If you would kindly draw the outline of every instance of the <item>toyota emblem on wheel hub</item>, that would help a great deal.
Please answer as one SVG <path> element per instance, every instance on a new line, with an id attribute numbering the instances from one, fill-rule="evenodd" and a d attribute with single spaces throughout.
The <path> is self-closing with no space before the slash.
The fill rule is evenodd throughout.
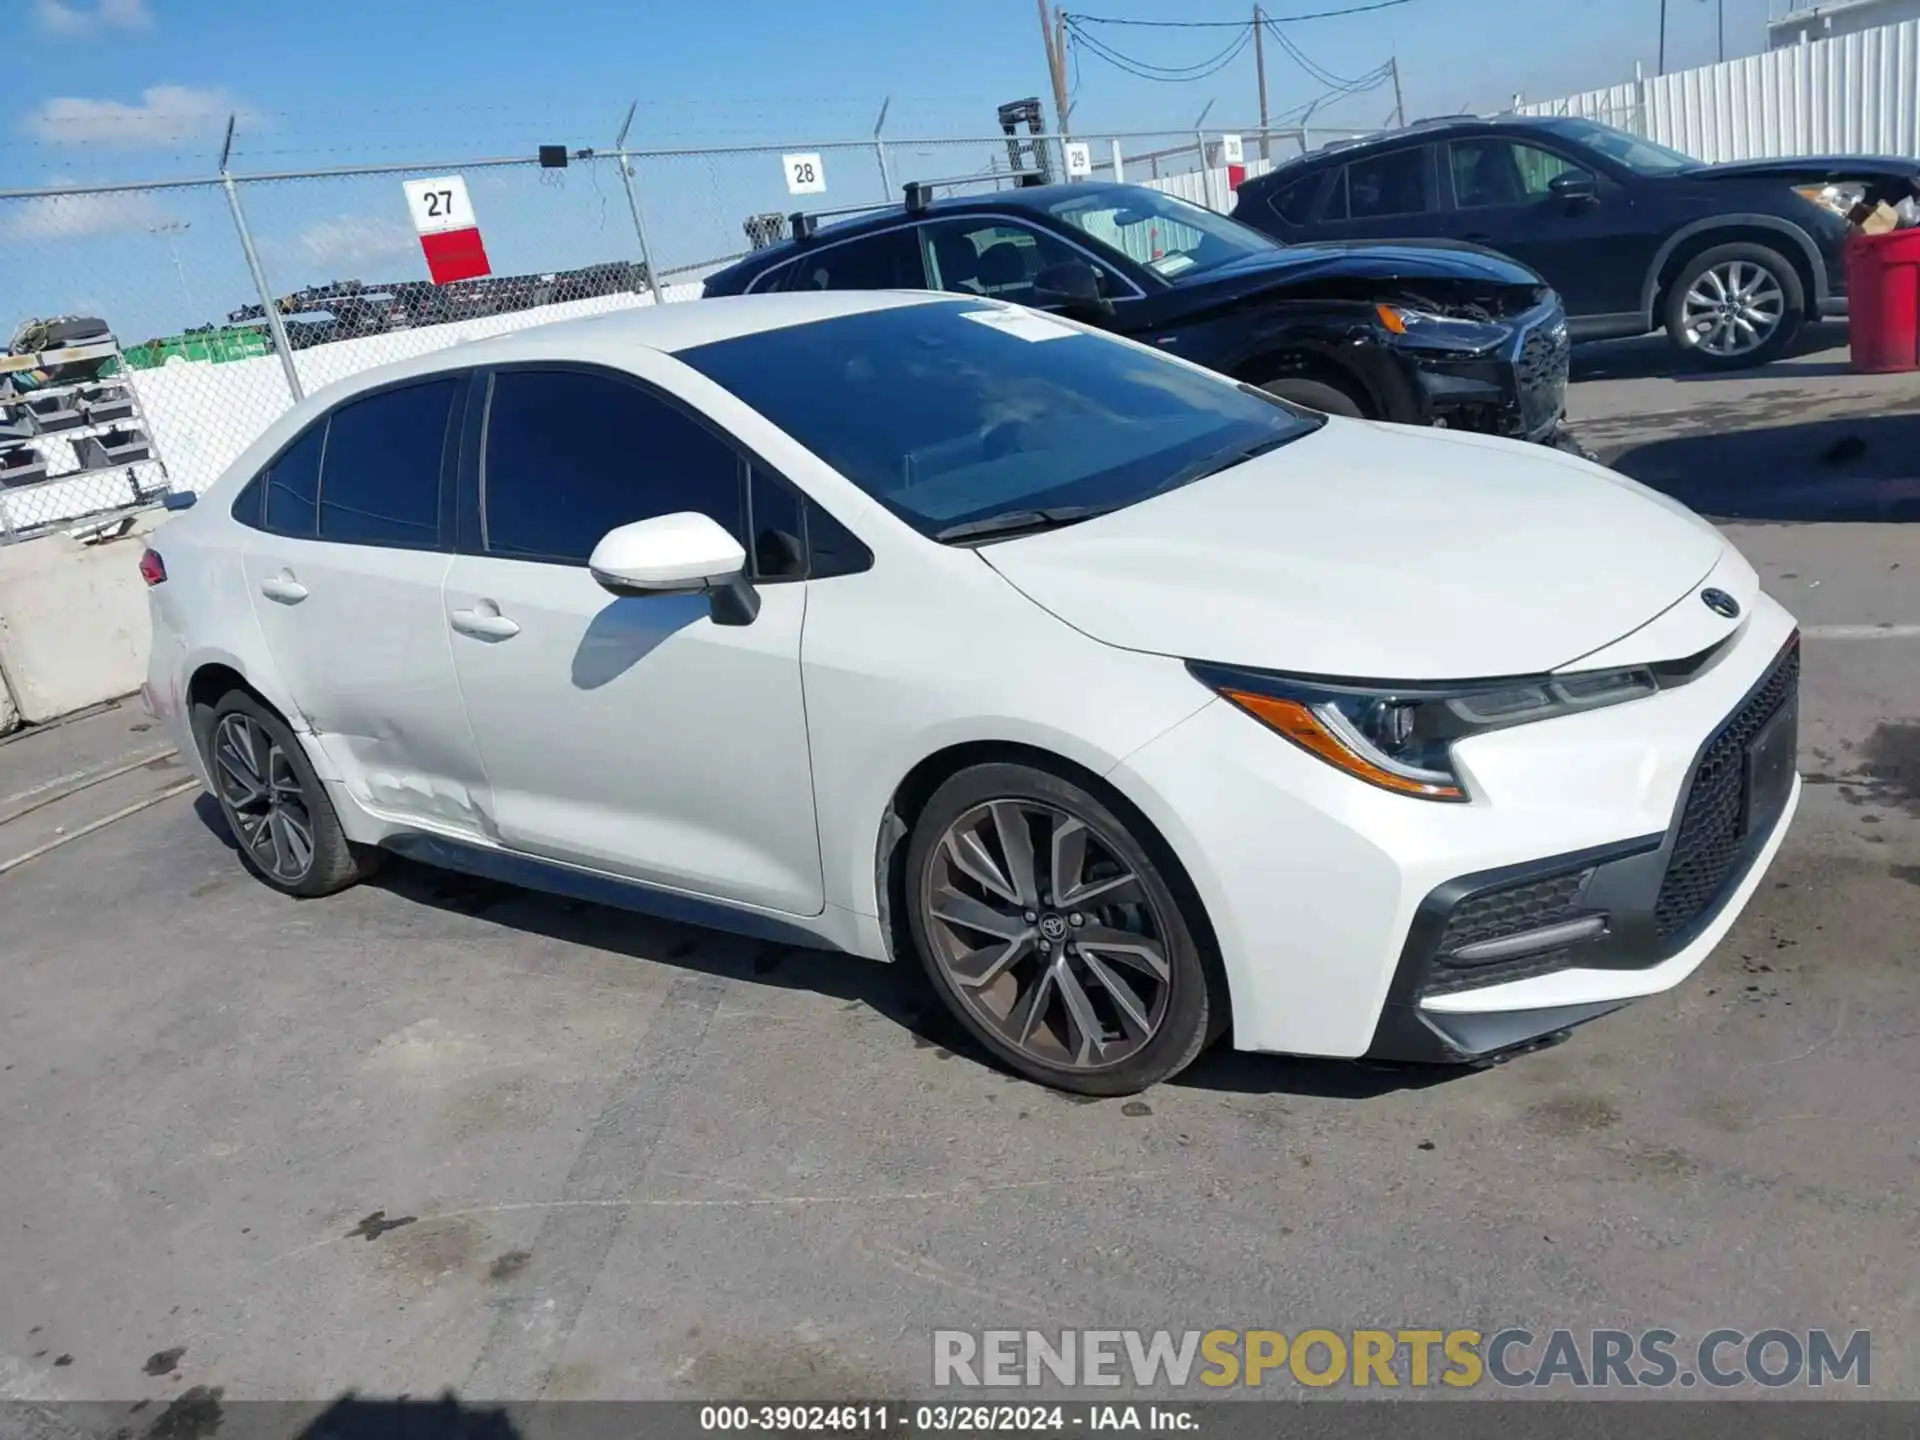
<path id="1" fill-rule="evenodd" d="M 1727 619 L 1736 618 L 1740 613 L 1740 605 L 1734 597 L 1719 588 L 1707 588 L 1701 592 L 1700 598 L 1713 612 Z"/>
<path id="2" fill-rule="evenodd" d="M 1043 936 L 1050 941 L 1059 941 L 1065 937 L 1067 930 L 1066 922 L 1058 915 L 1048 914 L 1040 921 L 1040 929 Z"/>

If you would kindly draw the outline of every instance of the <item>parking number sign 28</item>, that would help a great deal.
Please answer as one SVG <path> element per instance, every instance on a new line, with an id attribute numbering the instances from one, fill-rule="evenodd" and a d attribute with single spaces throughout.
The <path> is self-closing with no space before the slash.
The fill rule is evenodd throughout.
<path id="1" fill-rule="evenodd" d="M 827 189 L 822 158 L 816 153 L 782 155 L 782 162 L 788 191 L 792 194 L 805 194 L 822 193 Z"/>

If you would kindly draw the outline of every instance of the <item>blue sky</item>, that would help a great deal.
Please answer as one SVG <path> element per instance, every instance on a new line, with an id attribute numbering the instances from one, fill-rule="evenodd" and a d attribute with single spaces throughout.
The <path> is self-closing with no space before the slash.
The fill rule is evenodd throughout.
<path id="1" fill-rule="evenodd" d="M 699 6 L 640 0 L 571 0 L 542 7 L 506 0 L 15 0 L 4 12 L 10 80 L 0 103 L 0 188 L 200 175 L 213 172 L 227 115 L 239 115 L 236 172 L 525 154 L 541 142 L 607 147 L 630 100 L 640 102 L 629 145 L 660 147 L 864 139 L 888 96 L 890 136 L 990 134 L 997 103 L 1049 93 L 1034 0 L 841 0 L 812 6 L 777 0 Z M 1409 115 L 1503 106 L 1517 89 L 1539 99 L 1630 78 L 1635 60 L 1653 65 L 1659 0 L 1411 0 L 1384 10 L 1293 24 L 1286 33 L 1323 70 L 1354 77 L 1397 55 Z M 214 318 L 251 297 L 220 193 L 166 191 L 31 207 L 0 200 L 0 266 L 10 281 L 1 326 L 18 306 L 115 309 L 119 329 L 147 333 Z M 343 275 L 396 280 L 423 273 L 394 177 L 254 187 L 244 198 L 276 290 Z M 564 176 L 470 174 L 476 209 L 498 272 L 629 257 L 631 233 L 614 171 L 575 168 Z M 737 217 L 786 204 L 774 162 L 764 156 L 648 161 L 640 174 L 657 248 L 670 263 L 736 244 Z M 1249 125 L 1257 112 L 1251 52 L 1210 78 L 1182 85 L 1142 82 L 1084 53 L 1077 64 L 1076 131 L 1186 129 L 1211 100 L 1210 128 Z M 1094 32 L 1123 53 L 1166 66 L 1194 65 L 1220 50 L 1230 31 L 1102 28 Z M 1716 0 L 1669 0 L 1668 67 L 1714 59 Z M 1238 0 L 1069 0 L 1068 10 L 1158 20 L 1239 19 Z M 828 151 L 832 196 L 846 204 L 875 198 L 879 173 L 867 150 Z M 1275 113 L 1309 101 L 1326 88 L 1269 43 L 1268 92 Z M 1767 0 L 1723 0 L 1729 55 L 1762 49 Z M 1386 88 L 1326 105 L 1318 119 L 1335 125 L 1378 126 L 1393 110 Z M 958 150 L 896 155 L 896 177 L 971 169 L 980 156 Z M 1356 0 L 1265 0 L 1275 20 Z"/>

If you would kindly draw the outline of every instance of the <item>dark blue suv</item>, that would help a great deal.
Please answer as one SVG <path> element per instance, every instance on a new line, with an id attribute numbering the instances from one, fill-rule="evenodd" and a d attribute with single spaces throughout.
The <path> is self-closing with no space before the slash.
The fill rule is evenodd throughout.
<path id="1" fill-rule="evenodd" d="M 1576 340 L 1636 335 L 1664 327 L 1674 344 L 1716 367 L 1752 366 L 1779 356 L 1808 318 L 1847 314 L 1843 253 L 1848 211 L 1863 200 L 1895 202 L 1920 193 L 1920 162 L 1901 158 L 1821 157 L 1706 164 L 1675 150 L 1587 119 L 1506 116 L 1443 118 L 1358 142 L 1339 142 L 1242 185 L 1233 216 L 1285 243 L 1444 239 L 1496 249 L 1537 271 L 1562 296 Z"/>

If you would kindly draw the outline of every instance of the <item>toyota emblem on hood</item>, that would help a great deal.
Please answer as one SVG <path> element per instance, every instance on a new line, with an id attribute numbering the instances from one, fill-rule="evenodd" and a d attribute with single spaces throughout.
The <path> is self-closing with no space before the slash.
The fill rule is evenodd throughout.
<path id="1" fill-rule="evenodd" d="M 1708 588 L 1701 591 L 1700 598 L 1713 612 L 1727 619 L 1736 618 L 1740 613 L 1740 603 L 1732 596 L 1723 590 L 1716 588 Z"/>

